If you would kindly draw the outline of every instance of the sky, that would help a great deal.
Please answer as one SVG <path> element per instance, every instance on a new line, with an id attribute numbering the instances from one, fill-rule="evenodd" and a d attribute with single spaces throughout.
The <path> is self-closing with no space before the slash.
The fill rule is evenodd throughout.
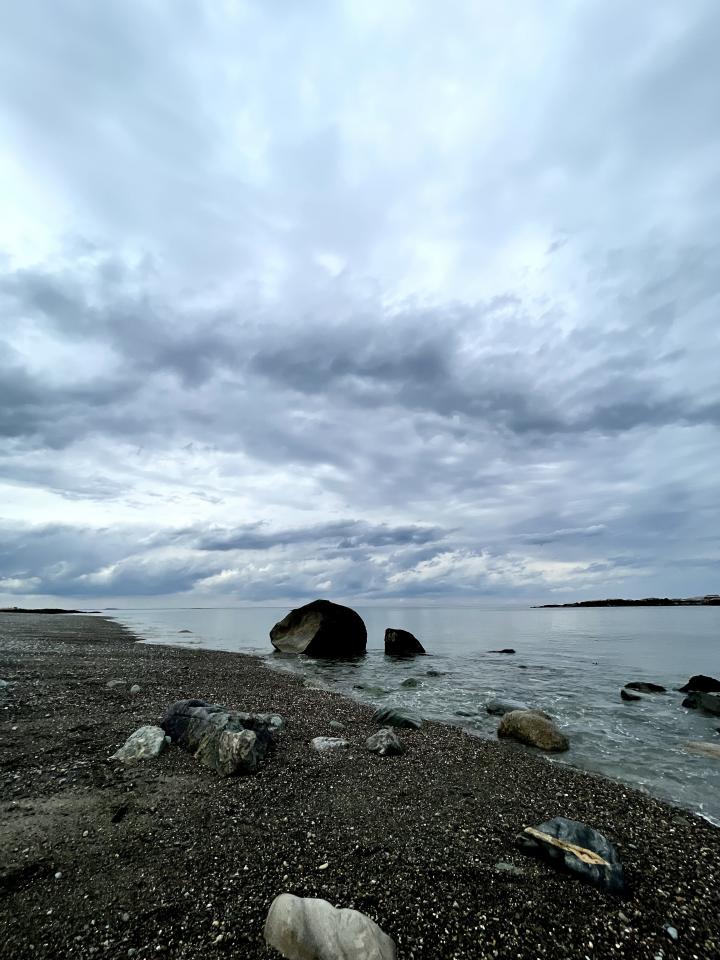
<path id="1" fill-rule="evenodd" d="M 611 596 L 689 596 L 720 591 L 720 7 L 715 0 L 546 0 L 412 0 L 182 0 L 0 0 L 0 604 L 190 605 L 303 602 L 318 596 L 369 603 L 553 602 Z"/>

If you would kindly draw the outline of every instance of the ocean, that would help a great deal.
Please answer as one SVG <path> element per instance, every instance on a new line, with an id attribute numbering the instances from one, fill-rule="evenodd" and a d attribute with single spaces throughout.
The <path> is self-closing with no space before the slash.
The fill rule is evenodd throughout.
<path id="1" fill-rule="evenodd" d="M 288 609 L 272 607 L 117 610 L 111 614 L 147 642 L 237 651 L 261 656 L 270 668 L 302 674 L 309 684 L 332 689 L 370 704 L 410 706 L 425 717 L 455 724 L 478 736 L 494 737 L 499 718 L 486 714 L 485 703 L 495 697 L 517 700 L 549 712 L 569 737 L 572 749 L 551 759 L 625 782 L 652 795 L 691 810 L 720 826 L 720 761 L 685 750 L 688 741 L 720 742 L 720 718 L 680 706 L 684 695 L 674 691 L 696 673 L 720 677 L 720 607 L 539 609 L 504 606 L 458 607 L 357 607 L 368 628 L 368 655 L 353 662 L 333 662 L 275 654 L 268 638 L 270 628 Z M 383 633 L 387 626 L 408 629 L 420 639 L 429 655 L 401 662 L 383 655 Z M 668 687 L 668 693 L 647 695 L 639 703 L 620 700 L 620 688 L 631 680 L 652 681 Z M 515 648 L 515 655 L 489 653 L 492 648 Z M 410 676 L 418 681 L 417 687 L 401 686 Z"/>

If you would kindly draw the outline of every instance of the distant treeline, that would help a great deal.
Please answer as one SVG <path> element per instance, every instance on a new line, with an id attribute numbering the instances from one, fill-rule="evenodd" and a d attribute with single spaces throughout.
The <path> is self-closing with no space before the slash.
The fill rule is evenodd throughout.
<path id="1" fill-rule="evenodd" d="M 82 613 L 83 611 L 71 609 L 55 608 L 33 608 L 7 607 L 5 608 L 0 608 L 0 613 L 22 613 L 45 614 L 67 614 Z"/>
<path id="2" fill-rule="evenodd" d="M 568 608 L 591 607 L 617 607 L 640 606 L 662 607 L 667 606 L 720 606 L 720 595 L 708 595 L 703 597 L 689 598 L 646 598 L 637 600 L 617 598 L 598 600 L 583 601 L 571 603 L 539 605 L 535 608 Z"/>

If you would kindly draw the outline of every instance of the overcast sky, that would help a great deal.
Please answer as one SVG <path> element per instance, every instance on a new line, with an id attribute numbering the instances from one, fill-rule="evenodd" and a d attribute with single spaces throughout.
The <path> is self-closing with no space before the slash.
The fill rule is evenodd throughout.
<path id="1" fill-rule="evenodd" d="M 310 599 L 391 600 L 559 599 L 720 592 L 720 7 L 716 0 L 392 1 L 0 0 L 0 603 L 226 604 Z"/>

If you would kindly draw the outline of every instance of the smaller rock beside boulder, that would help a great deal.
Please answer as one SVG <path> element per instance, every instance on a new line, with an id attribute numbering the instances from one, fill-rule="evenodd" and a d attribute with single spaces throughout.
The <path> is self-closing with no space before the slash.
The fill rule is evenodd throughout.
<path id="1" fill-rule="evenodd" d="M 690 679 L 684 686 L 678 688 L 679 692 L 698 692 L 707 693 L 720 692 L 720 680 L 704 675 L 693 675 Z"/>
<path id="2" fill-rule="evenodd" d="M 376 710 L 372 718 L 374 722 L 392 727 L 420 729 L 422 725 L 422 718 L 417 714 L 410 710 L 389 707 Z"/>
<path id="3" fill-rule="evenodd" d="M 141 727 L 130 736 L 124 745 L 117 750 L 110 759 L 127 764 L 132 764 L 159 755 L 166 746 L 166 733 L 160 726 L 148 725 Z"/>
<path id="4" fill-rule="evenodd" d="M 627 702 L 640 701 L 644 698 L 638 694 L 636 694 L 631 692 L 624 687 L 620 692 L 620 696 L 622 700 Z"/>
<path id="5" fill-rule="evenodd" d="M 666 692 L 666 688 L 663 686 L 652 682 L 632 681 L 625 684 L 625 688 L 631 690 L 643 693 L 661 693 Z"/>
<path id="6" fill-rule="evenodd" d="M 486 705 L 486 710 L 489 715 L 502 716 L 509 712 L 518 711 L 528 711 L 530 708 L 525 704 L 521 702 L 513 700 L 497 699 L 492 699 Z"/>
<path id="7" fill-rule="evenodd" d="M 333 750 L 349 748 L 350 744 L 346 739 L 319 736 L 311 739 L 311 745 L 314 750 L 318 752 L 327 752 Z"/>
<path id="8" fill-rule="evenodd" d="M 527 710 L 525 711 L 511 711 L 503 716 L 498 727 L 497 734 L 499 738 L 510 738 L 527 745 L 549 752 L 563 752 L 568 750 L 570 745 L 568 739 L 547 716 L 538 711 Z"/>
<path id="9" fill-rule="evenodd" d="M 622 892 L 624 888 L 623 868 L 615 847 L 609 842 L 605 836 L 586 824 L 561 817 L 556 817 L 535 827 L 527 827 L 519 837 L 520 845 L 528 852 L 541 855 L 575 873 L 594 885 L 611 892 Z"/>
<path id="10" fill-rule="evenodd" d="M 426 652 L 419 640 L 410 632 L 399 628 L 388 628 L 385 630 L 384 641 L 385 653 L 389 655 L 398 656 L 405 656 L 424 655 Z"/>
<path id="11" fill-rule="evenodd" d="M 302 898 L 289 894 L 281 894 L 271 903 L 264 929 L 264 940 L 288 960 L 396 960 L 396 945 L 373 920 L 358 911 L 345 908 L 335 908 L 327 901 L 317 898 Z"/>
<path id="12" fill-rule="evenodd" d="M 383 728 L 368 738 L 366 742 L 366 746 L 369 751 L 378 754 L 382 756 L 397 755 L 404 753 L 405 748 L 397 736 L 391 728 Z"/>

